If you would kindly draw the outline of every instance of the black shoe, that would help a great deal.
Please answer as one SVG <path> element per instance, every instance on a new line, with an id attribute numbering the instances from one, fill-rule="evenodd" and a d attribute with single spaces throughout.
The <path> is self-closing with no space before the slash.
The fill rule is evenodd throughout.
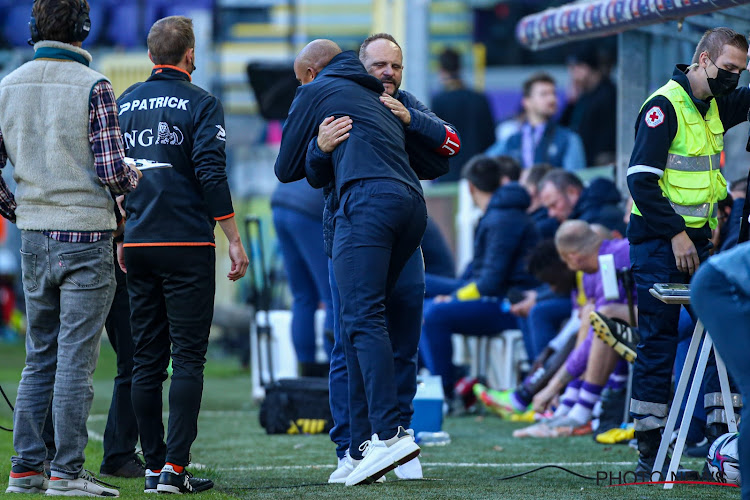
<path id="1" fill-rule="evenodd" d="M 598 337 L 610 346 L 622 357 L 631 363 L 635 361 L 636 357 L 636 348 L 640 340 L 640 336 L 637 330 L 618 318 L 609 318 L 597 312 L 590 312 L 590 320 L 595 332 Z"/>
<path id="2" fill-rule="evenodd" d="M 593 434 L 594 439 L 599 435 L 612 429 L 621 427 L 626 403 L 625 393 L 625 389 L 614 390 L 606 389 L 602 392 L 601 401 L 601 411 L 599 419 L 599 425 L 597 429 Z"/>
<path id="3" fill-rule="evenodd" d="M 100 476 L 105 477 L 113 477 L 134 478 L 143 477 L 146 471 L 145 465 L 135 454 L 131 459 L 127 461 L 114 471 L 110 471 L 104 468 L 100 468 Z"/>
<path id="4" fill-rule="evenodd" d="M 159 484 L 160 472 L 153 472 L 149 469 L 146 469 L 145 474 L 145 480 L 144 493 L 157 493 L 158 484 Z"/>
<path id="5" fill-rule="evenodd" d="M 657 456 L 647 457 L 640 456 L 635 471 L 637 482 L 675 481 L 699 481 L 700 475 L 697 471 L 683 468 L 679 465 L 674 477 L 669 477 L 668 471 L 671 458 L 668 453 L 663 466 L 661 473 L 656 472 L 652 472 Z"/>
<path id="6" fill-rule="evenodd" d="M 686 445 L 685 451 L 685 455 L 692 457 L 699 458 L 705 458 L 708 454 L 710 447 L 709 440 L 705 438 L 701 441 L 691 446 Z"/>
<path id="7" fill-rule="evenodd" d="M 192 493 L 196 493 L 213 488 L 214 484 L 210 479 L 194 478 L 191 473 L 184 469 L 182 473 L 176 473 L 171 465 L 166 465 L 162 468 L 157 487 L 158 493 L 170 493 L 175 494 Z"/>

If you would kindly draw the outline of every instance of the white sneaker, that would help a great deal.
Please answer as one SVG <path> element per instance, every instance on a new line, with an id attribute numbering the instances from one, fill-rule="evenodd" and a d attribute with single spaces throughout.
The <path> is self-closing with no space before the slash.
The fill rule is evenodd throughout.
<path id="1" fill-rule="evenodd" d="M 351 473 L 359 464 L 362 460 L 356 460 L 351 458 L 347 449 L 344 458 L 338 459 L 338 468 L 329 476 L 328 483 L 335 484 L 342 484 L 346 483 L 346 480 Z M 375 482 L 382 483 L 387 479 L 383 476 Z"/>
<path id="2" fill-rule="evenodd" d="M 341 484 L 345 483 L 347 478 L 354 469 L 355 465 L 349 454 L 348 449 L 345 453 L 345 457 L 338 459 L 338 465 L 336 470 L 329 476 L 328 483 L 336 484 L 340 483 Z"/>
<path id="3" fill-rule="evenodd" d="M 423 479 L 423 474 L 420 461 L 416 458 L 397 467 L 393 470 L 398 478 L 404 480 L 410 480 Z M 413 437 L 415 436 L 414 429 L 407 429 L 406 432 Z"/>
<path id="4" fill-rule="evenodd" d="M 89 471 L 83 470 L 76 479 L 50 478 L 45 495 L 54 496 L 84 496 L 107 497 L 119 497 L 119 491 L 112 486 L 97 479 L 89 472 Z"/>
<path id="5" fill-rule="evenodd" d="M 396 475 L 399 479 L 406 480 L 414 480 L 423 479 L 423 474 L 421 465 L 419 458 L 415 458 L 410 461 L 396 467 L 394 471 Z"/>
<path id="6" fill-rule="evenodd" d="M 420 452 L 420 448 L 415 442 L 413 437 L 406 432 L 403 427 L 399 427 L 397 435 L 382 442 L 375 433 L 370 441 L 364 442 L 360 448 L 363 452 L 364 458 L 347 477 L 346 485 L 350 486 L 362 484 L 370 484 L 378 479 L 398 465 L 409 462 L 418 456 Z"/>

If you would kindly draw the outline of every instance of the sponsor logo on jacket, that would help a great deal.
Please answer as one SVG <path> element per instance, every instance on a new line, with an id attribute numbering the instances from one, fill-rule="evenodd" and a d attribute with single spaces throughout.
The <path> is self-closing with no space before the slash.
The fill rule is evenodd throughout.
<path id="1" fill-rule="evenodd" d="M 159 122 L 155 136 L 152 128 L 140 130 L 132 130 L 128 131 L 123 134 L 126 151 L 137 144 L 142 147 L 149 147 L 155 144 L 160 145 L 181 145 L 184 140 L 184 135 L 180 129 L 176 126 L 171 126 L 166 122 Z"/>

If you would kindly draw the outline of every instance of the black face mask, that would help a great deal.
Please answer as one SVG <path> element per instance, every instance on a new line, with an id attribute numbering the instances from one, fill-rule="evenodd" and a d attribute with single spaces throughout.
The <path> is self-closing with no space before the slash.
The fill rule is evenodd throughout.
<path id="1" fill-rule="evenodd" d="M 704 71 L 706 73 L 708 84 L 713 96 L 715 97 L 727 95 L 736 89 L 739 81 L 740 75 L 739 73 L 733 73 L 718 67 L 711 61 L 712 64 L 717 67 L 718 72 L 715 78 L 708 77 L 707 72 L 704 67 Z"/>

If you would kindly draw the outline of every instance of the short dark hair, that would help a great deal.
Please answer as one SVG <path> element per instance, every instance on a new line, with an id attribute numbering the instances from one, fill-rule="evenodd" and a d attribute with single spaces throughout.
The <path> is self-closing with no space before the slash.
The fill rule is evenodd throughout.
<path id="1" fill-rule="evenodd" d="M 519 162 L 515 158 L 504 155 L 495 158 L 499 167 L 500 178 L 507 177 L 512 181 L 517 181 L 519 180 L 522 168 Z"/>
<path id="2" fill-rule="evenodd" d="M 748 42 L 745 36 L 727 27 L 718 27 L 706 31 L 697 45 L 693 56 L 692 63 L 698 63 L 700 55 L 703 51 L 708 52 L 709 57 L 714 63 L 721 54 L 725 45 L 737 47 L 745 53 L 748 51 Z"/>
<path id="3" fill-rule="evenodd" d="M 33 5 L 32 10 L 32 15 L 35 19 L 38 32 L 43 40 L 59 41 L 65 43 L 71 43 L 75 41 L 73 35 L 74 30 L 78 17 L 81 6 L 81 0 L 36 0 Z M 89 7 L 87 0 L 83 0 L 83 4 L 88 13 Z"/>
<path id="4" fill-rule="evenodd" d="M 551 164 L 545 163 L 540 163 L 534 165 L 528 169 L 525 180 L 525 185 L 537 186 L 541 180 L 547 173 L 551 171 L 555 168 Z"/>
<path id="5" fill-rule="evenodd" d="M 462 169 L 461 176 L 466 179 L 479 190 L 483 192 L 491 193 L 497 190 L 500 185 L 500 166 L 497 160 L 494 158 L 482 155 L 476 155 L 467 162 Z"/>
<path id="6" fill-rule="evenodd" d="M 583 190 L 584 186 L 581 180 L 576 175 L 561 168 L 554 168 L 545 175 L 539 182 L 537 187 L 540 192 L 546 183 L 550 183 L 556 187 L 560 192 L 564 192 L 569 187 L 574 187 Z"/>
<path id="7" fill-rule="evenodd" d="M 359 59 L 362 61 L 365 57 L 366 50 L 369 44 L 377 40 L 382 39 L 387 40 L 395 44 L 403 54 L 403 51 L 401 47 L 398 43 L 393 36 L 387 33 L 377 33 L 368 37 L 364 40 L 360 46 L 359 53 Z"/>
<path id="8" fill-rule="evenodd" d="M 441 69 L 452 75 L 459 75 L 461 68 L 461 58 L 459 53 L 455 50 L 451 48 L 447 48 L 439 55 L 439 64 Z"/>
<path id="9" fill-rule="evenodd" d="M 527 263 L 528 271 L 540 281 L 551 285 L 556 293 L 561 294 L 569 294 L 575 287 L 576 283 L 575 272 L 571 271 L 562 261 L 553 240 L 548 239 L 542 241 L 530 251 Z"/>
<path id="10" fill-rule="evenodd" d="M 523 84 L 522 89 L 524 97 L 529 97 L 532 91 L 534 84 L 541 83 L 546 83 L 551 85 L 556 86 L 556 82 L 552 76 L 546 73 L 537 73 L 528 78 Z"/>
<path id="11" fill-rule="evenodd" d="M 195 47 L 195 38 L 193 30 L 193 24 L 191 19 L 183 16 L 170 16 L 156 21 L 148 33 L 147 42 L 149 52 L 154 63 L 158 65 L 175 65 L 179 63 L 188 49 Z"/>

